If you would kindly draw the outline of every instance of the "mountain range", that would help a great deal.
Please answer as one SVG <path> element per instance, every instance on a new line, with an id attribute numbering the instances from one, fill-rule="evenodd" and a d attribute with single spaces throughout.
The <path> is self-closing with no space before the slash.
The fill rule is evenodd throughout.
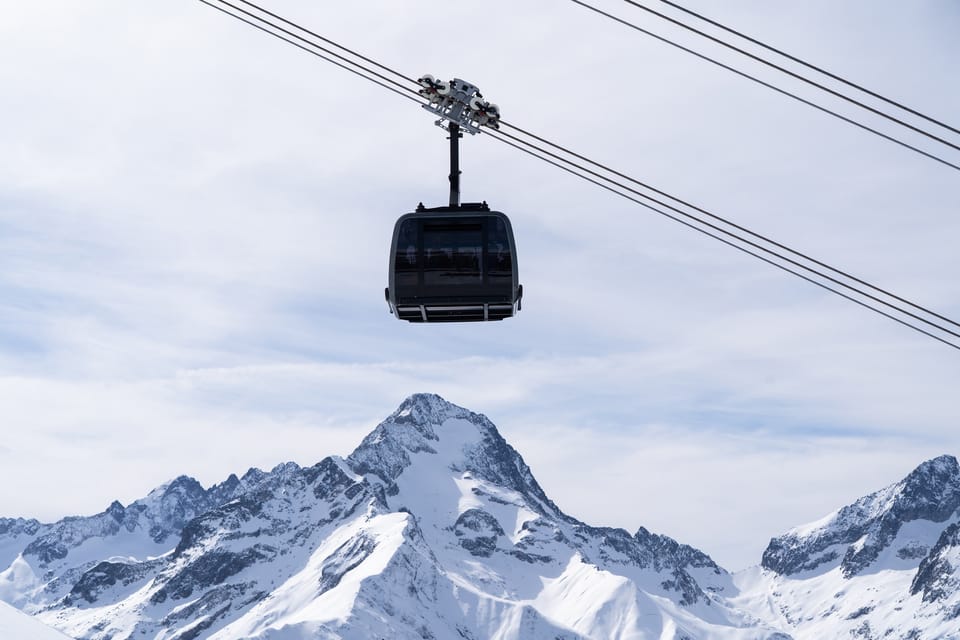
<path id="1" fill-rule="evenodd" d="M 558 509 L 520 456 L 487 418 L 430 394 L 410 396 L 345 458 L 331 456 L 308 468 L 286 462 L 267 472 L 254 469 L 208 488 L 181 476 L 127 506 L 115 502 L 100 514 L 51 522 L 0 518 L 0 599 L 72 638 L 87 640 L 273 640 L 405 638 L 464 639 L 733 639 L 778 640 L 816 638 L 960 639 L 960 467 L 951 455 L 927 461 L 901 481 L 771 540 L 758 566 L 732 575 L 701 551 L 661 534 L 589 525 Z"/>

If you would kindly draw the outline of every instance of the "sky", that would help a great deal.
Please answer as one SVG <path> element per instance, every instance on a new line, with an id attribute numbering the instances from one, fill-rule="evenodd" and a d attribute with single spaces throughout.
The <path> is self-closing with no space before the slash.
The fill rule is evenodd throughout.
<path id="1" fill-rule="evenodd" d="M 429 206 L 446 202 L 447 142 L 430 115 L 409 102 L 191 0 L 39 0 L 7 5 L 0 27 L 0 429 L 0 516 L 53 519 L 102 511 L 115 498 L 126 504 L 181 473 L 210 485 L 245 469 L 347 454 L 410 393 L 433 392 L 493 419 L 561 509 L 591 524 L 653 530 L 698 547 L 731 571 L 757 564 L 768 539 L 898 480 L 927 458 L 960 452 L 957 402 L 960 353 L 521 154 L 482 134 L 461 143 L 463 201 L 486 200 L 513 220 L 525 297 L 521 315 L 501 323 L 425 326 L 395 321 L 382 299 L 394 220 L 422 201 Z M 960 174 L 563 1 L 456 3 L 427 0 L 321 3 L 263 0 L 264 6 L 407 74 L 468 79 L 499 105 L 505 119 L 952 317 L 960 317 Z M 960 112 L 960 89 L 955 80 L 960 10 L 952 0 L 766 2 L 689 0 L 686 5 L 944 120 Z M 597 0 L 598 6 L 729 61 L 730 57 L 614 0 Z"/>

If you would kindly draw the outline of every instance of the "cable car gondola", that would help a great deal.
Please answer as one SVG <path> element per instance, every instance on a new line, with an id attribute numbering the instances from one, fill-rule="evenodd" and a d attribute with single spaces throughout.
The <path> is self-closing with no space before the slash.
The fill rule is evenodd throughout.
<path id="1" fill-rule="evenodd" d="M 520 308 L 522 288 L 518 281 L 516 246 L 510 221 L 504 213 L 490 210 L 486 203 L 470 203 L 456 206 L 426 208 L 421 204 L 415 212 L 402 215 L 396 224 L 393 235 L 389 281 L 386 296 L 391 310 L 398 319 L 414 322 L 457 322 L 502 320 L 513 316 Z"/>
<path id="2" fill-rule="evenodd" d="M 426 88 L 420 92 L 431 100 L 431 105 L 423 105 L 449 121 L 446 129 L 450 134 L 450 198 L 448 206 L 427 208 L 421 203 L 414 212 L 402 215 L 396 223 L 391 244 L 388 283 L 384 293 L 390 310 L 398 319 L 413 322 L 467 322 L 500 320 L 514 316 L 521 308 L 522 288 L 518 280 L 516 245 L 510 220 L 504 213 L 490 210 L 486 203 L 459 203 L 459 142 L 461 122 L 470 133 L 477 133 L 481 125 L 495 127 L 499 116 L 497 107 L 483 101 L 476 87 L 456 78 L 449 83 L 435 82 L 432 77 L 426 76 L 419 81 Z"/>

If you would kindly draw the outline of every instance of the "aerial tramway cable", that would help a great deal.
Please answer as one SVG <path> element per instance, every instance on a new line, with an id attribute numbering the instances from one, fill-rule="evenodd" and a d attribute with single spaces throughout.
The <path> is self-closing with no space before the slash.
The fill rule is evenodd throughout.
<path id="1" fill-rule="evenodd" d="M 395 70 L 359 53 L 341 45 L 303 26 L 288 20 L 274 13 L 247 0 L 236 0 L 271 17 L 308 34 L 324 42 L 350 54 L 380 69 L 414 84 L 418 84 L 416 81 Z"/>
<path id="2" fill-rule="evenodd" d="M 773 84 L 679 43 L 651 31 L 620 17 L 580 0 L 569 0 L 572 2 L 600 15 L 665 43 L 776 92 L 786 96 L 838 119 L 919 154 L 960 172 L 960 165 L 933 153 L 927 151 L 907 142 L 810 100 Z M 946 145 L 955 146 L 950 143 L 943 141 Z M 954 148 L 960 149 L 960 145 Z"/>
<path id="3" fill-rule="evenodd" d="M 812 284 L 905 326 L 955 349 L 960 350 L 960 345 L 952 342 L 871 305 L 803 274 L 732 242 L 722 237 L 666 212 L 660 210 L 646 202 L 637 199 L 610 186 L 552 160 L 539 155 L 535 152 L 501 138 L 496 138 L 501 142 L 591 183 L 703 234 L 786 272 L 796 276 Z M 940 328 L 948 333 L 953 332 Z"/>
<path id="4" fill-rule="evenodd" d="M 400 83 L 368 69 L 342 55 L 314 43 L 305 38 L 268 21 L 225 0 L 200 0 L 198 1 L 236 19 L 273 36 L 322 59 L 404 97 L 422 104 L 417 90 L 407 90 L 413 95 L 408 95 L 399 90 L 384 83 L 385 82 L 404 88 Z M 340 62 L 306 47 L 290 39 L 268 29 L 242 16 L 225 9 L 214 2 L 231 8 L 272 27 L 277 30 L 343 61 Z M 252 3 L 242 0 L 238 0 L 270 15 L 274 15 Z M 365 72 L 369 75 L 345 65 L 350 64 Z M 301 30 L 308 31 L 292 23 L 288 23 Z M 346 48 L 335 45 L 342 50 Z"/>
<path id="5" fill-rule="evenodd" d="M 749 58 L 764 65 L 777 70 L 791 77 L 859 107 L 873 114 L 904 127 L 960 152 L 960 146 L 856 99 L 753 53 L 694 27 L 682 21 L 655 10 L 635 0 L 623 0 L 629 5 L 651 14 Z M 571 0 L 579 4 L 586 5 L 578 0 Z"/>
<path id="6" fill-rule="evenodd" d="M 960 135 L 960 129 L 943 122 L 910 107 L 900 102 L 884 96 L 861 85 L 851 81 L 822 67 L 818 66 L 761 41 L 742 32 L 732 28 L 670 0 L 658 0 L 665 4 L 709 24 L 783 57 L 881 101 L 945 129 Z"/>
<path id="7" fill-rule="evenodd" d="M 702 219 L 679 208 L 645 194 L 620 182 L 613 180 L 579 164 L 575 163 L 549 151 L 501 131 L 492 133 L 493 137 L 504 136 L 539 152 L 541 159 L 547 160 L 545 156 L 552 157 L 590 175 L 605 181 L 621 189 L 674 212 L 688 219 L 694 220 L 706 227 L 765 253 L 772 255 L 788 263 L 825 279 L 837 285 L 852 291 L 910 317 L 958 338 L 960 334 L 867 292 L 861 290 L 776 251 Z M 837 269 L 778 243 L 701 209 L 697 208 L 711 217 L 742 230 L 750 235 L 782 248 L 791 253 L 822 266 L 829 270 L 861 283 L 888 296 L 900 298 Z M 678 222 L 678 219 L 646 203 L 629 198 L 631 200 Z M 906 303 L 932 315 L 937 315 L 906 300 Z M 960 327 L 960 324 L 944 318 L 948 322 Z M 718 239 L 716 235 L 706 234 Z M 747 251 L 752 255 L 759 257 L 754 253 Z"/>
<path id="8" fill-rule="evenodd" d="M 634 189 L 613 178 L 601 174 L 516 136 L 500 131 L 491 136 L 501 142 L 702 233 L 800 278 L 958 350 L 960 345 L 895 316 L 800 272 L 755 252 L 736 242 L 751 246 L 820 278 L 826 279 L 855 294 L 875 301 L 899 313 L 915 319 L 949 335 L 960 337 L 958 333 L 860 289 L 792 259 L 775 250 L 760 245 L 737 234 Z M 260 16 L 245 10 L 225 0 L 198 0 L 260 30 L 422 105 L 424 101 L 415 89 L 406 89 L 402 83 L 388 78 L 366 66 Z M 501 122 L 507 127 L 614 175 L 643 187 L 801 258 L 957 327 L 957 322 L 837 269 L 678 198 L 509 123 Z M 236 0 L 283 23 L 414 85 L 417 81 L 339 44 L 268 11 L 247 0 Z M 634 194 L 684 216 L 685 220 L 634 197 Z M 213 3 L 227 6 L 245 15 L 239 15 Z M 735 240 L 734 242 L 714 233 L 708 228 Z M 322 55 L 317 49 L 329 55 Z"/>
<path id="9" fill-rule="evenodd" d="M 500 121 L 503 126 L 517 131 L 531 138 L 587 163 L 669 199 L 747 234 L 781 249 L 793 255 L 813 263 L 830 271 L 896 300 L 916 309 L 960 328 L 960 323 L 868 282 L 763 235 L 755 232 L 732 221 L 670 194 L 646 183 L 588 158 L 506 121 Z M 524 143 L 533 147 L 529 142 Z"/>

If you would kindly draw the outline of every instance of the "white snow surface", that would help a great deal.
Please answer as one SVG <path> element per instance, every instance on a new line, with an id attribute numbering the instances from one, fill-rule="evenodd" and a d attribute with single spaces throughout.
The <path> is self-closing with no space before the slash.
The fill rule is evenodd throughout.
<path id="1" fill-rule="evenodd" d="M 0 637 L 4 640 L 68 640 L 68 637 L 27 614 L 20 611 L 4 602 L 0 602 Z"/>
<path id="2" fill-rule="evenodd" d="M 751 612 L 771 626 L 782 629 L 796 640 L 820 640 L 826 638 L 888 638 L 924 640 L 960 640 L 960 621 L 943 614 L 945 609 L 956 610 L 960 603 L 960 594 L 955 593 L 947 605 L 923 603 L 920 594 L 910 596 L 910 587 L 917 567 L 896 569 L 881 561 L 873 571 L 850 579 L 844 578 L 838 566 L 818 575 L 784 577 L 758 567 L 738 573 L 734 578 L 740 593 L 729 601 L 734 607 Z"/>

